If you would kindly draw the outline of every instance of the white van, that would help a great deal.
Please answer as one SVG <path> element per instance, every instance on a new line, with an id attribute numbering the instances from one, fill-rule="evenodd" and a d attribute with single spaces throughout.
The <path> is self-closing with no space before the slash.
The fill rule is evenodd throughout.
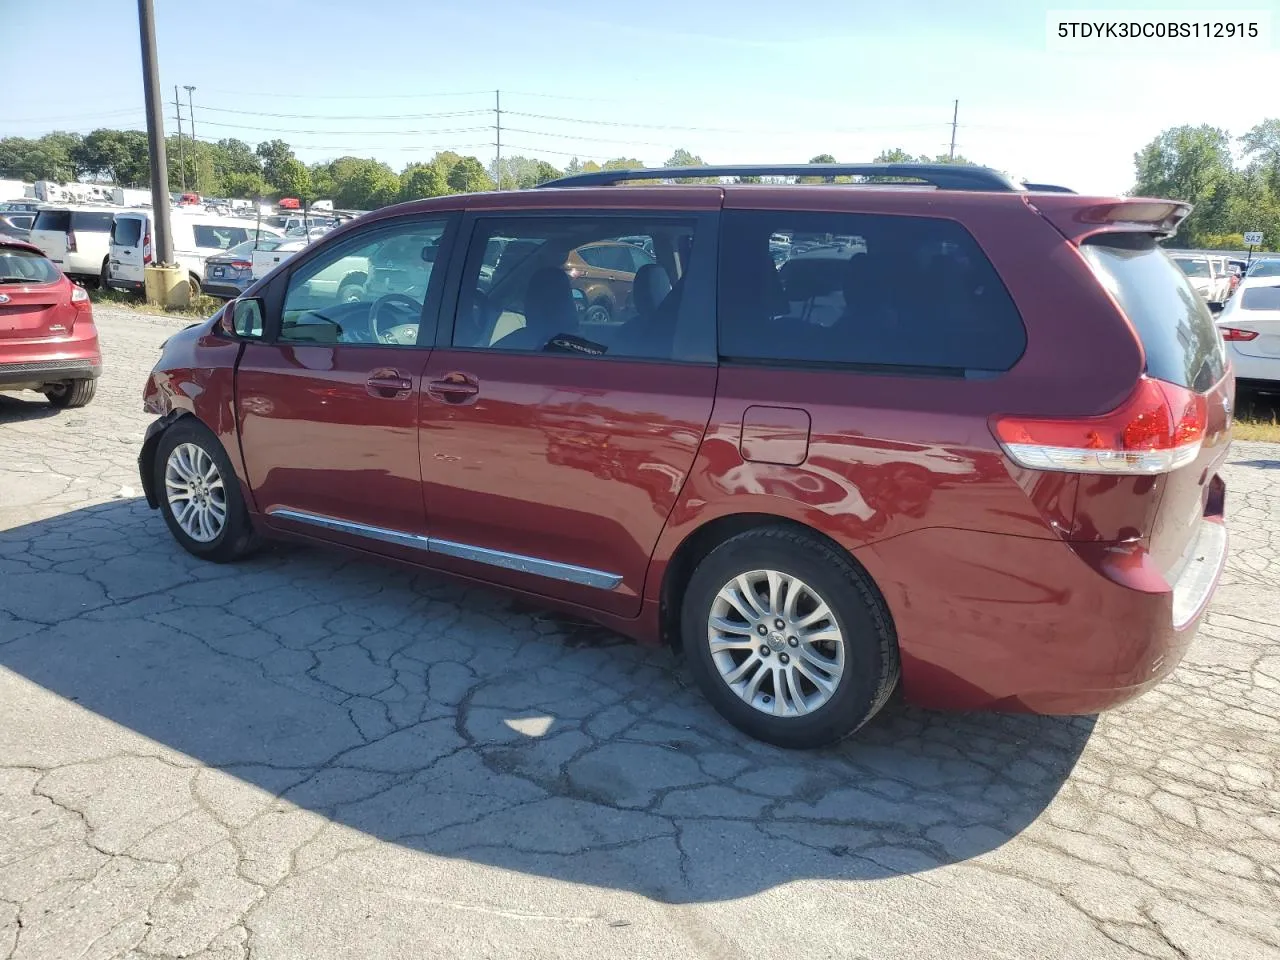
<path id="1" fill-rule="evenodd" d="M 113 219 L 119 208 L 71 205 L 45 206 L 37 212 L 29 239 L 66 274 L 74 280 L 101 282 L 106 276 Z"/>
<path id="2" fill-rule="evenodd" d="M 175 261 L 187 271 L 193 296 L 199 295 L 207 258 L 257 236 L 280 236 L 279 231 L 266 227 L 259 228 L 243 219 L 197 212 L 187 213 L 174 210 L 171 215 L 172 242 Z M 130 211 L 116 214 L 110 237 L 110 252 L 107 285 L 116 289 L 142 290 L 144 285 L 144 267 L 153 261 L 153 230 L 150 212 Z"/>

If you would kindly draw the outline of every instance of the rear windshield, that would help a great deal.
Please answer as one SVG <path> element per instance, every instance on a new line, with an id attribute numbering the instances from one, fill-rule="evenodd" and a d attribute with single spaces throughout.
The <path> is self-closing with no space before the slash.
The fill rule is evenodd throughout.
<path id="1" fill-rule="evenodd" d="M 48 283 L 56 281 L 59 276 L 59 271 L 53 263 L 43 256 L 33 251 L 0 246 L 0 284 L 27 283 Z"/>
<path id="2" fill-rule="evenodd" d="M 69 231 L 71 223 L 71 213 L 67 210 L 42 210 L 37 213 L 33 226 L 33 230 L 39 230 L 65 233 Z"/>
<path id="3" fill-rule="evenodd" d="M 1210 263 L 1206 260 L 1192 260 L 1180 258 L 1174 261 L 1187 277 L 1204 278 L 1210 278 L 1211 274 Z"/>
<path id="4" fill-rule="evenodd" d="M 115 214 L 107 212 L 73 211 L 71 215 L 71 222 L 73 230 L 77 232 L 87 232 L 110 233 Z"/>
<path id="5" fill-rule="evenodd" d="M 1207 304 L 1189 283 L 1179 267 L 1187 261 L 1173 261 L 1150 236 L 1139 234 L 1109 234 L 1083 244 L 1082 252 L 1107 290 L 1111 292 L 1134 326 L 1142 342 L 1146 356 L 1149 376 L 1201 392 L 1218 382 L 1226 371 L 1223 349 Z"/>
<path id="6" fill-rule="evenodd" d="M 112 235 L 114 243 L 123 246 L 139 246 L 142 236 L 142 221 L 134 217 L 122 217 L 115 220 Z"/>
<path id="7" fill-rule="evenodd" d="M 1246 289 L 1243 294 L 1240 306 L 1246 310 L 1280 310 L 1280 286 L 1266 286 Z"/>

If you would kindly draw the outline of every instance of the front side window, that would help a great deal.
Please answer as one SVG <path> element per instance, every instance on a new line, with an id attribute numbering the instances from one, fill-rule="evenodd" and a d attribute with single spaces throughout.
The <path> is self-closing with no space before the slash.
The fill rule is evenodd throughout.
<path id="1" fill-rule="evenodd" d="M 1000 372 L 1009 369 L 1022 354 L 1027 340 L 1022 320 L 993 265 L 969 233 L 955 221 L 921 217 L 779 211 L 726 211 L 723 217 L 719 279 L 720 354 L 726 359 L 753 362 L 844 364 L 873 368 L 913 368 L 922 373 Z"/>
<path id="2" fill-rule="evenodd" d="M 697 228 L 694 220 L 645 218 L 630 216 L 488 218 L 479 222 L 469 248 L 453 335 L 455 347 L 599 357 L 678 359 L 685 353 L 682 345 L 700 321 L 692 296 L 685 296 Z M 636 237 L 652 243 L 652 254 L 635 244 Z"/>
<path id="3" fill-rule="evenodd" d="M 343 240 L 297 268 L 290 276 L 283 306 L 279 339 L 288 342 L 418 344 L 422 312 L 432 285 L 443 277 L 435 267 L 445 230 L 446 220 L 413 220 Z"/>

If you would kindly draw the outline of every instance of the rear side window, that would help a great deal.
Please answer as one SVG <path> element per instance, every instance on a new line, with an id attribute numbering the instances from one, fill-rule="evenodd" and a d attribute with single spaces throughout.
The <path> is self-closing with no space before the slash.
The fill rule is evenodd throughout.
<path id="1" fill-rule="evenodd" d="M 71 214 L 71 225 L 73 230 L 79 232 L 110 233 L 115 214 L 107 212 L 76 211 Z"/>
<path id="2" fill-rule="evenodd" d="M 69 231 L 71 224 L 71 212 L 66 210 L 42 210 L 37 213 L 33 226 L 33 230 L 38 230 L 65 233 Z"/>
<path id="3" fill-rule="evenodd" d="M 142 235 L 142 221 L 133 217 L 117 218 L 114 222 L 112 233 L 113 242 L 122 246 L 137 246 L 141 243 Z"/>
<path id="4" fill-rule="evenodd" d="M 0 284 L 29 283 L 50 283 L 58 280 L 59 272 L 53 263 L 43 256 L 32 251 L 15 248 L 0 247 Z"/>
<path id="5" fill-rule="evenodd" d="M 245 227 L 233 226 L 220 226 L 195 224 L 193 228 L 195 244 L 197 248 L 212 248 L 224 250 L 247 239 L 249 231 Z"/>
<path id="6" fill-rule="evenodd" d="M 962 375 L 966 372 L 1002 372 L 1012 367 L 1026 348 L 1024 324 L 995 269 L 969 233 L 955 221 L 931 218 L 853 214 L 774 211 L 726 211 L 723 217 L 719 279 L 719 331 L 721 356 L 731 360 L 837 364 Z"/>
<path id="7" fill-rule="evenodd" d="M 1280 286 L 1252 287 L 1245 290 L 1240 305 L 1242 309 L 1251 310 L 1280 310 Z"/>
<path id="8" fill-rule="evenodd" d="M 1082 252 L 1101 282 L 1114 297 L 1135 328 L 1144 348 L 1149 376 L 1203 393 L 1225 374 L 1225 361 L 1221 342 L 1206 302 L 1189 283 L 1182 268 L 1186 260 L 1175 262 L 1146 234 L 1114 234 L 1104 235 L 1082 245 Z"/>

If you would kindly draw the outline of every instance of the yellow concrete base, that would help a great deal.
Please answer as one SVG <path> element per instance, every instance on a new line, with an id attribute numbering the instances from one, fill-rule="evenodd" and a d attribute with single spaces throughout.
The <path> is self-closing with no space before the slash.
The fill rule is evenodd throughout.
<path id="1" fill-rule="evenodd" d="M 184 268 L 153 265 L 144 268 L 144 286 L 146 299 L 149 304 L 170 307 L 184 307 L 190 305 L 191 293 L 187 273 Z"/>

